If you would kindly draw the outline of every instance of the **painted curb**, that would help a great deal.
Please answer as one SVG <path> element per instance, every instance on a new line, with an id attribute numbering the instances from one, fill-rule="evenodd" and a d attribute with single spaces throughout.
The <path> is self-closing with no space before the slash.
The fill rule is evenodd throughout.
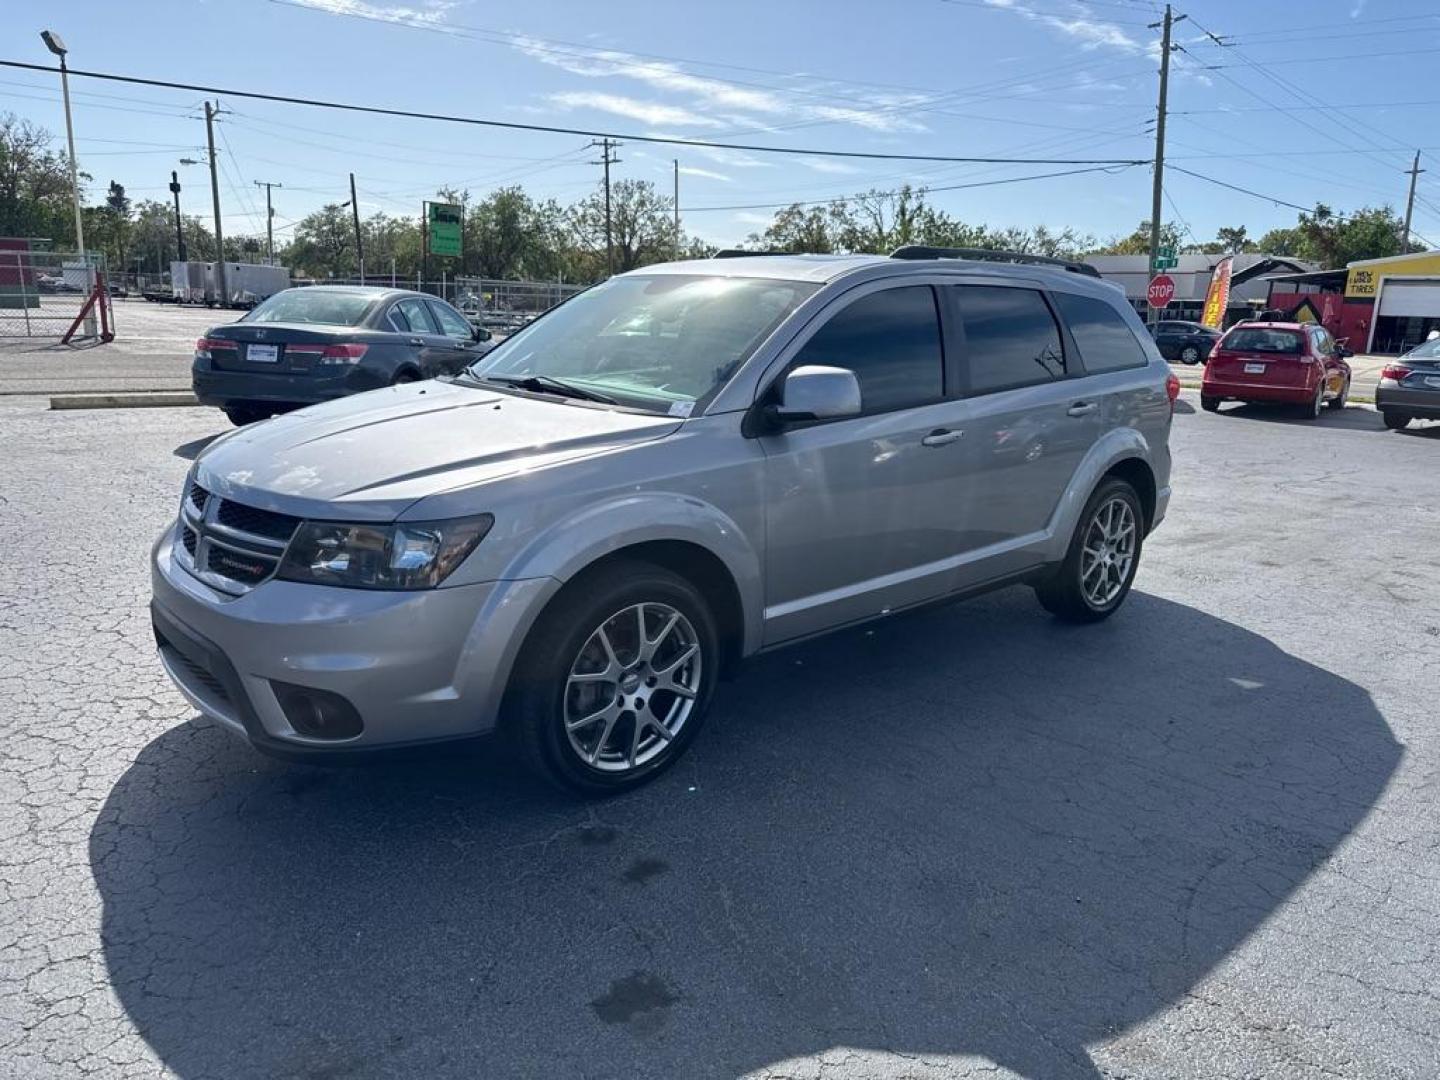
<path id="1" fill-rule="evenodd" d="M 171 407 L 195 406 L 199 404 L 194 394 L 189 392 L 137 392 L 133 393 L 71 394 L 50 397 L 50 410 L 60 410 Z"/>

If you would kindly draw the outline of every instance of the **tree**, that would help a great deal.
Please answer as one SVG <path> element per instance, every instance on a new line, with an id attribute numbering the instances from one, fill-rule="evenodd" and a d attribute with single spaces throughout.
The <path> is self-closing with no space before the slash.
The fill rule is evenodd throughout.
<path id="1" fill-rule="evenodd" d="M 511 280 L 552 279 L 563 272 L 562 262 L 566 243 L 563 212 L 555 201 L 536 202 L 517 185 L 495 191 L 475 205 L 468 215 L 465 242 L 468 266 L 472 272 L 486 277 Z"/>
<path id="2" fill-rule="evenodd" d="M 283 251 L 283 260 L 298 275 L 315 277 L 353 275 L 359 271 L 354 244 L 353 222 L 350 210 L 340 204 L 328 204 L 303 218 L 297 225 L 293 239 Z"/>
<path id="3" fill-rule="evenodd" d="M 845 223 L 841 208 L 843 204 L 832 203 L 810 206 L 797 203 L 776 212 L 770 225 L 761 234 L 751 234 L 747 243 L 759 250 L 827 254 L 835 252 L 840 247 L 840 235 Z"/>
<path id="4" fill-rule="evenodd" d="M 1134 232 L 1124 237 L 1115 237 L 1106 245 L 1098 249 L 1094 254 L 1119 255 L 1148 255 L 1150 248 L 1150 235 L 1151 223 L 1147 220 L 1140 223 Z M 1181 230 L 1175 223 L 1164 223 L 1160 230 L 1160 246 L 1173 248 L 1177 250 L 1181 247 Z"/>
<path id="5" fill-rule="evenodd" d="M 670 198 L 662 195 L 650 181 L 625 179 L 611 185 L 611 233 L 615 272 L 619 273 L 670 258 L 676 242 Z M 603 186 L 572 208 L 569 217 L 571 230 L 577 244 L 588 256 L 576 260 L 574 277 L 599 277 L 605 268 L 606 236 L 605 196 Z"/>
<path id="6" fill-rule="evenodd" d="M 132 219 L 129 226 L 129 252 L 140 265 L 149 271 L 159 273 L 168 270 L 171 262 L 179 259 L 176 237 L 173 206 L 169 203 L 153 200 L 144 200 L 135 205 Z M 197 216 L 187 214 L 182 220 L 188 258 L 195 260 L 214 259 L 214 238 Z"/>
<path id="7" fill-rule="evenodd" d="M 1246 227 L 1241 225 L 1233 227 L 1222 227 L 1217 230 L 1216 242 L 1219 246 L 1222 253 L 1232 255 L 1257 251 L 1256 245 L 1248 240 Z"/>
<path id="8" fill-rule="evenodd" d="M 1403 245 L 1400 239 L 1401 221 L 1389 206 L 1364 207 L 1342 217 L 1325 204 L 1318 204 L 1313 212 L 1300 214 L 1295 231 L 1299 237 L 1298 257 L 1316 262 L 1326 269 L 1341 268 L 1353 261 L 1385 257 L 1424 249 L 1417 245 Z"/>
<path id="9" fill-rule="evenodd" d="M 1293 228 L 1278 228 L 1267 231 L 1256 244 L 1256 250 L 1262 253 L 1286 257 L 1299 258 L 1303 239 L 1298 230 Z"/>
<path id="10" fill-rule="evenodd" d="M 51 239 L 61 248 L 73 247 L 75 241 L 71 183 L 66 158 L 50 148 L 54 137 L 47 130 L 9 113 L 0 114 L 0 235 L 19 237 L 41 237 Z"/>

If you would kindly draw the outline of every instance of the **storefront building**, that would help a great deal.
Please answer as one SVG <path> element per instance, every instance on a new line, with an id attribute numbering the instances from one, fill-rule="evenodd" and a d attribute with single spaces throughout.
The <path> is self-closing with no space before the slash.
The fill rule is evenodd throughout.
<path id="1" fill-rule="evenodd" d="M 1344 270 L 1278 276 L 1270 280 L 1269 307 L 1291 320 L 1321 322 L 1332 335 L 1359 352 L 1397 355 L 1424 341 L 1429 333 L 1440 328 L 1440 250 L 1350 263 Z"/>

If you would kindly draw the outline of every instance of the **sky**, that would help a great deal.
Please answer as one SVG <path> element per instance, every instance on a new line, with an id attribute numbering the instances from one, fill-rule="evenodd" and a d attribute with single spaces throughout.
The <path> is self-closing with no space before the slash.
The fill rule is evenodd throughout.
<path id="1" fill-rule="evenodd" d="M 1150 166 L 938 163 L 800 155 L 641 143 L 641 135 L 851 152 L 1105 161 L 1153 157 L 1160 5 L 1146 0 L 732 0 L 709 2 L 510 0 L 8 0 L 3 60 L 52 63 L 38 33 L 48 27 L 65 39 L 71 67 L 193 84 L 618 134 L 623 139 L 613 177 L 653 180 L 668 195 L 677 159 L 684 229 L 717 244 L 737 243 L 769 222 L 775 205 L 911 184 L 931 188 L 931 202 L 970 224 L 1074 229 L 1103 239 L 1130 233 L 1151 212 Z M 1227 0 L 1178 3 L 1168 122 L 1165 217 L 1201 243 L 1223 226 L 1246 225 L 1252 238 L 1295 221 L 1297 206 L 1403 206 L 1412 154 L 1422 152 L 1414 232 L 1440 247 L 1440 90 L 1431 76 L 1440 27 L 1434 0 L 1316 0 L 1300 5 Z M 468 188 L 474 198 L 509 183 L 568 204 L 595 189 L 601 170 L 587 137 L 383 117 L 221 96 L 217 140 L 226 235 L 263 235 L 266 194 L 254 182 L 273 182 L 277 247 L 306 213 L 346 198 L 353 170 L 362 212 L 414 215 L 438 187 Z M 210 216 L 207 170 L 176 161 L 203 156 L 203 93 L 71 78 L 77 155 L 96 203 L 114 179 L 134 198 L 168 199 L 169 170 L 179 168 L 185 212 Z M 56 74 L 1 69 L 0 107 L 65 136 Z M 1093 172 L 1008 183 L 998 181 L 1087 168 Z"/>

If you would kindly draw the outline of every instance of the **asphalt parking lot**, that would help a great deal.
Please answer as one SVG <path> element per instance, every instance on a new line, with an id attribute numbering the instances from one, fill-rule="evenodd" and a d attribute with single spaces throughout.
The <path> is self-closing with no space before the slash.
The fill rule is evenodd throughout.
<path id="1" fill-rule="evenodd" d="M 335 770 L 271 762 L 191 713 L 155 662 L 146 612 L 148 545 L 173 514 L 189 459 L 226 424 L 217 412 L 193 408 L 49 413 L 36 398 L 0 398 L 0 849 L 0 1077 L 796 1077 L 1423 1078 L 1439 1074 L 1440 797 L 1440 424 L 1387 434 L 1373 411 L 1356 407 L 1309 424 L 1253 406 L 1204 415 L 1188 393 L 1176 420 L 1172 516 L 1147 544 L 1134 596 L 1115 620 L 1083 629 L 1051 621 L 1024 588 L 896 619 L 763 657 L 724 688 L 705 733 L 681 766 L 647 789 L 603 804 L 578 805 L 539 788 L 481 748 Z"/>

